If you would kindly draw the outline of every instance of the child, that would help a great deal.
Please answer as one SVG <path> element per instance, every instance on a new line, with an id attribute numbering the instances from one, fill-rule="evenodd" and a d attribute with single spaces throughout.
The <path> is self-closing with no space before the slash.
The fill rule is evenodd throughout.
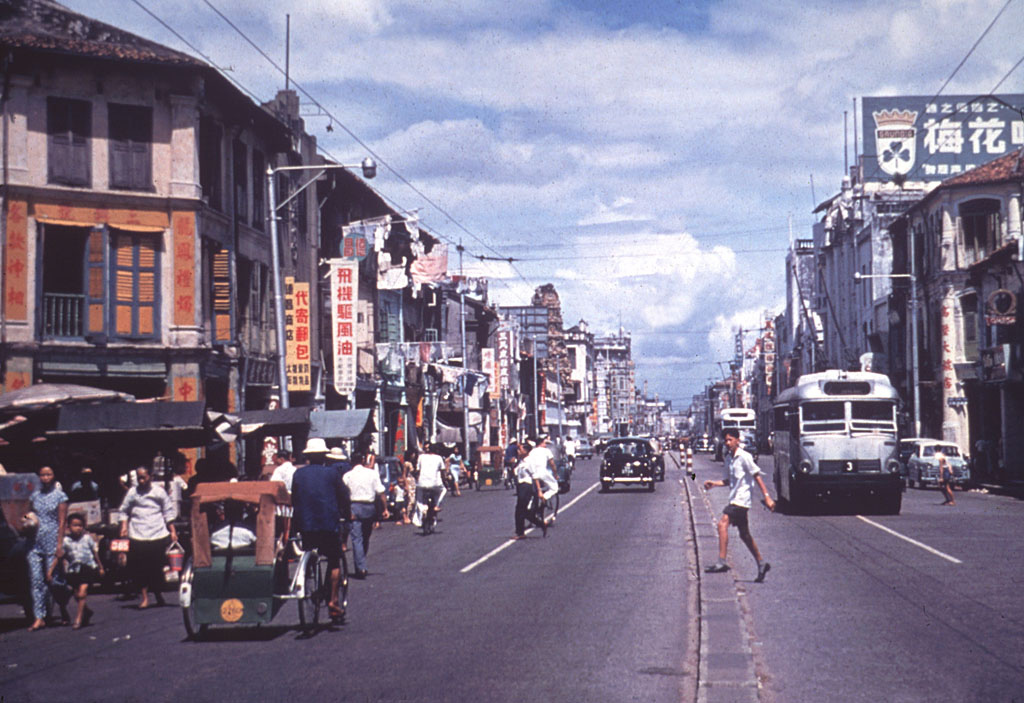
<path id="1" fill-rule="evenodd" d="M 72 629 L 78 629 L 84 624 L 88 624 L 92 612 L 85 603 L 89 585 L 98 576 L 103 577 L 105 571 L 99 559 L 97 545 L 92 535 L 85 531 L 85 518 L 81 513 L 75 513 L 68 518 L 69 534 L 64 537 L 63 548 L 63 558 L 67 563 L 66 570 L 66 580 L 72 588 L 77 605 L 77 611 Z M 57 564 L 56 559 L 50 569 L 51 576 Z"/>

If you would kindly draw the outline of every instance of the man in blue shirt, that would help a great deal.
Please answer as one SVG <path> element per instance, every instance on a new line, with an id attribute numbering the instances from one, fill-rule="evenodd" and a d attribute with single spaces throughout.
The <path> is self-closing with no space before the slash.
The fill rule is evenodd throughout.
<path id="1" fill-rule="evenodd" d="M 351 511 L 348 491 L 336 469 L 325 465 L 328 450 L 323 438 L 310 438 L 303 453 L 305 463 L 294 472 L 292 483 L 293 527 L 301 536 L 303 550 L 315 548 L 327 559 L 331 594 L 327 609 L 333 619 L 341 619 L 345 614 L 339 602 L 340 568 L 343 541 L 341 529 L 341 519 Z"/>

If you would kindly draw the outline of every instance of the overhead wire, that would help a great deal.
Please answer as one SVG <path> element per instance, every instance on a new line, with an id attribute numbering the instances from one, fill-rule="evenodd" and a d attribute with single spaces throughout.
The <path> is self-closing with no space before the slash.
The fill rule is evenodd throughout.
<path id="1" fill-rule="evenodd" d="M 209 0 L 203 0 L 205 4 L 236 32 L 281 74 L 288 77 L 290 82 L 315 106 L 326 113 L 338 126 L 394 176 L 445 217 L 455 226 L 481 245 L 496 255 L 502 255 L 499 251 L 466 227 L 447 210 L 428 196 L 375 151 L 342 121 L 314 97 L 229 18 Z M 525 283 L 531 284 L 513 264 L 513 269 Z"/>

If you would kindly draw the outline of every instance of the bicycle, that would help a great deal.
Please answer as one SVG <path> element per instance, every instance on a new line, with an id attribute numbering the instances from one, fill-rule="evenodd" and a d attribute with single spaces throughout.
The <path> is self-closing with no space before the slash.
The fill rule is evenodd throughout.
<path id="1" fill-rule="evenodd" d="M 298 538 L 292 538 L 291 542 L 296 552 L 300 554 L 298 564 L 289 589 L 289 596 L 298 600 L 300 627 L 307 632 L 313 631 L 320 621 L 320 614 L 326 604 L 330 599 L 330 582 L 326 556 L 321 555 L 317 549 L 301 550 Z M 349 581 L 347 561 L 343 551 L 339 561 L 339 606 L 343 615 L 347 610 Z"/>
<path id="2" fill-rule="evenodd" d="M 437 491 L 430 489 L 424 489 L 424 501 L 427 507 L 422 519 L 422 534 L 426 536 L 434 533 L 437 519 L 436 514 L 437 511 L 435 506 L 438 496 Z"/>

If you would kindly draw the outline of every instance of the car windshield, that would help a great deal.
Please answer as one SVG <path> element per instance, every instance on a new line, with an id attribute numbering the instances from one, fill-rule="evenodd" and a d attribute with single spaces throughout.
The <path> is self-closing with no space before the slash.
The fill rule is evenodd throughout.
<path id="1" fill-rule="evenodd" d="M 638 457 L 646 455 L 646 444 L 641 442 L 618 442 L 610 445 L 608 449 L 607 453 L 613 455 L 625 455 Z"/>
<path id="2" fill-rule="evenodd" d="M 946 457 L 959 457 L 960 453 L 959 448 L 955 445 L 941 445 L 937 447 L 937 450 L 942 452 Z"/>

